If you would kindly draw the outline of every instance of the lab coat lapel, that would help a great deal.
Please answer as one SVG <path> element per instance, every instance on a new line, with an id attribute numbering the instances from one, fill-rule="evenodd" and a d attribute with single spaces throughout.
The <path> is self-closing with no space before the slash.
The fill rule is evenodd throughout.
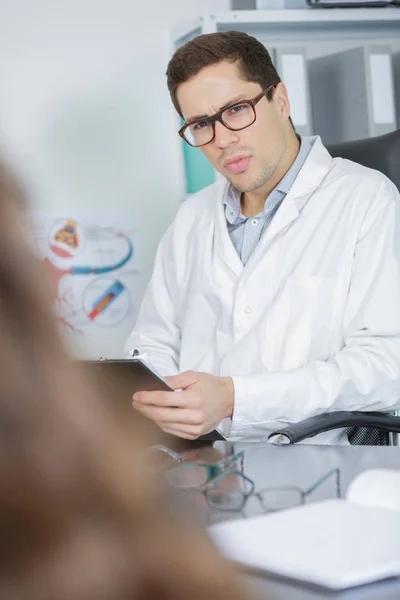
<path id="1" fill-rule="evenodd" d="M 235 248 L 234 247 L 229 235 L 225 214 L 225 206 L 223 203 L 224 194 L 227 190 L 225 185 L 217 203 L 217 210 L 215 218 L 216 222 L 215 231 L 215 249 L 224 262 L 238 278 L 242 274 L 244 266 Z"/>
<path id="2" fill-rule="evenodd" d="M 265 243 L 271 242 L 274 238 L 291 224 L 299 215 L 299 211 L 296 205 L 293 201 L 289 196 L 285 198 L 267 230 L 265 233 L 264 239 Z"/>
<path id="3" fill-rule="evenodd" d="M 331 157 L 318 136 L 308 138 L 312 146 L 311 150 L 305 162 L 296 179 L 268 228 L 264 237 L 263 243 L 268 244 L 294 221 L 299 217 L 303 208 L 312 194 L 318 187 L 329 170 L 331 162 Z"/>

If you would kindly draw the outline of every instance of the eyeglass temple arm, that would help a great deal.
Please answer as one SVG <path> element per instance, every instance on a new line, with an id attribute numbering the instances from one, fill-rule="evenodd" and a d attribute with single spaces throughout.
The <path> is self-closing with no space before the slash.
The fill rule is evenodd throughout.
<path id="1" fill-rule="evenodd" d="M 231 454 L 223 458 L 219 461 L 215 464 L 217 464 L 222 467 L 227 466 L 228 466 L 232 463 L 239 460 L 243 461 L 244 454 L 244 450 L 239 451 L 239 452 Z"/>
<path id="2" fill-rule="evenodd" d="M 340 478 L 340 472 L 339 468 L 334 468 L 329 471 L 315 482 L 311 487 L 304 491 L 305 495 L 307 495 L 311 493 L 335 473 L 336 475 L 336 483 L 337 493 L 340 498 L 341 493 Z"/>
<path id="3" fill-rule="evenodd" d="M 400 433 L 400 417 L 378 412 L 348 411 L 336 411 L 334 412 L 318 415 L 290 425 L 275 431 L 268 436 L 269 443 L 284 444 L 293 444 L 314 436 L 320 433 L 339 428 L 356 426 L 361 427 L 374 428 L 389 432 Z"/>
<path id="4" fill-rule="evenodd" d="M 150 454 L 155 452 L 156 451 L 160 451 L 168 455 L 179 463 L 183 463 L 183 458 L 181 454 L 171 449 L 164 445 L 160 444 L 158 445 L 150 446 L 147 450 L 147 454 Z"/>

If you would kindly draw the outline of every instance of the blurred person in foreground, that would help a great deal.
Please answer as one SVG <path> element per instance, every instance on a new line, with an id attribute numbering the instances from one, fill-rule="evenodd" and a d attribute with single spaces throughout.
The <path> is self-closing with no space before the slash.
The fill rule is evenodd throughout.
<path id="1" fill-rule="evenodd" d="M 138 426 L 137 435 L 127 435 L 82 368 L 68 358 L 59 338 L 56 323 L 51 310 L 47 282 L 40 264 L 31 254 L 22 234 L 23 198 L 17 186 L 0 164 L 0 318 L 2 343 L 0 349 L 0 543 L 1 562 L 0 598 L 41 600 L 204 599 L 239 599 L 244 597 L 237 580 L 203 533 L 178 519 L 161 490 L 161 484 L 146 467 L 140 450 L 145 442 Z"/>

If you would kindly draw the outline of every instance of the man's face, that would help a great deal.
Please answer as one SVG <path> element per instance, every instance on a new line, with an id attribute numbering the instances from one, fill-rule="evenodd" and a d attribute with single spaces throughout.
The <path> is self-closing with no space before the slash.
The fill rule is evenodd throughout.
<path id="1" fill-rule="evenodd" d="M 286 139 L 285 132 L 291 127 L 288 120 L 290 109 L 285 86 L 281 83 L 276 87 L 271 103 L 264 96 L 256 105 L 256 121 L 245 129 L 238 131 L 231 131 L 218 122 L 215 123 L 215 139 L 210 143 L 201 147 L 202 151 L 216 169 L 234 185 L 240 192 L 249 192 L 260 188 L 271 178 L 285 153 L 286 147 Z M 178 87 L 177 96 L 185 121 L 190 121 L 197 117 L 211 116 L 227 105 L 256 97 L 262 90 L 259 84 L 242 79 L 237 64 L 224 61 L 204 68 L 195 76 Z"/>

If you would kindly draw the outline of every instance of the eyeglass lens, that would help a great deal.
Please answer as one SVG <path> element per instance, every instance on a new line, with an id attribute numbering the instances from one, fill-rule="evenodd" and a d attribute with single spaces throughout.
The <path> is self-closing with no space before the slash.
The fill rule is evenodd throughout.
<path id="1" fill-rule="evenodd" d="M 241 130 L 251 125 L 255 119 L 255 114 L 252 106 L 246 102 L 242 104 L 237 104 L 225 110 L 221 115 L 222 121 L 230 130 Z M 214 138 L 214 126 L 206 119 L 189 125 L 185 130 L 184 135 L 188 142 L 194 146 L 200 146 L 208 143 Z"/>
<path id="2" fill-rule="evenodd" d="M 207 489 L 207 498 L 210 506 L 222 510 L 241 510 L 246 499 L 252 491 L 252 483 L 238 472 L 229 472 L 227 475 L 221 478 L 209 489 Z"/>

